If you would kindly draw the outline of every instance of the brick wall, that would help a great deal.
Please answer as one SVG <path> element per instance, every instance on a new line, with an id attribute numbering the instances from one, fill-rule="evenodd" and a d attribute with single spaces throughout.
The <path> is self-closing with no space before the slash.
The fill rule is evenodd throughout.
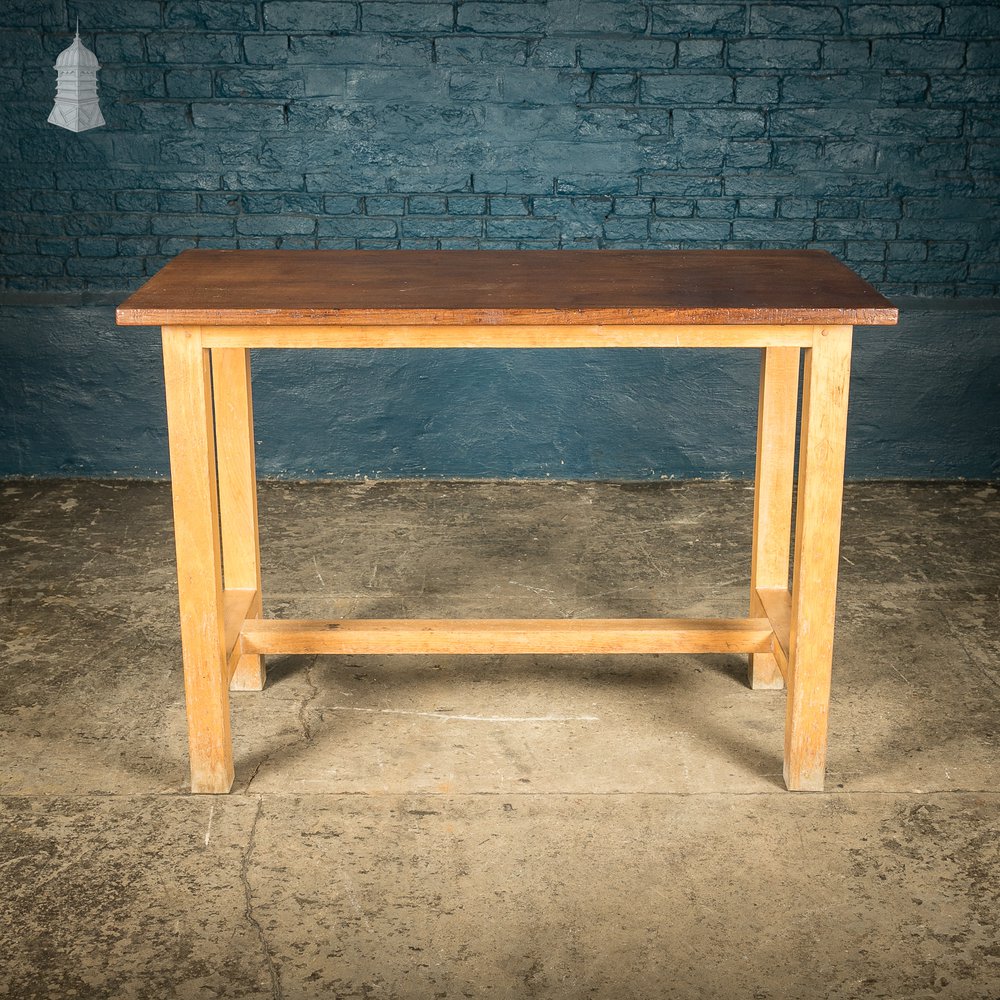
<path id="1" fill-rule="evenodd" d="M 0 272 L 7 291 L 108 291 L 133 287 L 185 247 L 818 247 L 829 249 L 890 295 L 989 297 L 1000 292 L 999 182 L 1000 166 L 1000 3 L 656 3 L 573 0 L 410 2 L 315 0 L 5 0 L 0 7 Z M 85 41 L 98 54 L 105 128 L 75 136 L 45 123 L 54 91 L 53 59 L 68 43 L 78 13 Z"/>

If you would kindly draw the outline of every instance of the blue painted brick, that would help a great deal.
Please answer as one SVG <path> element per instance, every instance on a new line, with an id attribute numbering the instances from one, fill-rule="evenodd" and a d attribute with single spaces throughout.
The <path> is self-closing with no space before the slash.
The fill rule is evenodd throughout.
<path id="1" fill-rule="evenodd" d="M 459 5 L 457 11 L 457 30 L 473 31 L 487 33 L 537 35 L 544 34 L 548 25 L 545 6 L 533 3 L 496 3 L 469 0 Z"/>
<path id="2" fill-rule="evenodd" d="M 33 211 L 49 213 L 53 215 L 66 213 L 72 210 L 72 201 L 73 195 L 69 192 L 44 190 L 36 192 L 26 193 L 8 191 L 3 193 L 11 197 L 12 201 L 10 207 L 17 211 L 23 211 L 30 198 L 30 207 Z M 152 203 L 151 210 L 155 210 L 155 195 L 152 195 Z"/>
<path id="3" fill-rule="evenodd" d="M 873 65 L 881 67 L 922 71 L 934 69 L 958 69 L 963 65 L 965 57 L 965 43 L 960 41 L 878 39 L 873 42 Z"/>
<path id="4" fill-rule="evenodd" d="M 479 215 L 487 214 L 487 201 L 486 197 L 466 196 L 450 196 L 447 200 L 447 210 L 449 214 L 458 216 Z"/>
<path id="5" fill-rule="evenodd" d="M 160 213 L 153 217 L 151 221 L 153 235 L 180 235 L 189 237 L 202 236 L 231 235 L 234 231 L 234 220 L 230 218 L 197 214 L 183 215 L 171 215 Z"/>
<path id="6" fill-rule="evenodd" d="M 257 3 L 252 0 L 171 0 L 165 7 L 165 24 L 169 28 L 195 29 L 213 31 L 235 31 L 258 28 Z M 116 5 L 124 8 L 138 6 L 135 0 L 131 0 L 128 4 Z"/>
<path id="7" fill-rule="evenodd" d="M 731 223 L 727 220 L 705 219 L 670 219 L 672 220 L 652 221 L 649 225 L 650 235 L 656 242 L 670 242 L 683 243 L 687 242 L 712 243 L 729 241 L 731 234 Z"/>
<path id="8" fill-rule="evenodd" d="M 812 220 L 774 219 L 735 219 L 732 224 L 733 239 L 740 241 L 761 241 L 767 243 L 779 242 L 786 243 L 800 243 L 812 238 L 814 224 Z"/>
<path id="9" fill-rule="evenodd" d="M 781 104 L 804 104 L 818 106 L 833 106 L 874 99 L 877 94 L 874 80 L 866 74 L 848 73 L 812 75 L 789 74 L 783 77 L 781 84 Z"/>
<path id="10" fill-rule="evenodd" d="M 448 94 L 453 100 L 464 101 L 497 101 L 500 97 L 500 78 L 496 72 L 473 70 L 452 70 L 448 79 Z"/>
<path id="11" fill-rule="evenodd" d="M 580 66 L 585 69 L 596 70 L 633 70 L 637 68 L 672 68 L 676 63 L 677 45 L 674 41 L 643 38 L 625 38 L 612 40 L 602 39 L 586 40 L 580 45 L 579 56 Z"/>
<path id="12" fill-rule="evenodd" d="M 17 27 L 28 21 L 35 23 L 44 28 L 65 28 L 65 16 L 62 3 L 57 0 L 48 0 L 44 3 L 37 0 L 6 0 L 0 11 L 0 27 Z"/>
<path id="13" fill-rule="evenodd" d="M 887 244 L 887 255 L 890 260 L 920 261 L 926 259 L 927 253 L 927 244 L 923 242 L 898 240 L 894 240 Z"/>
<path id="14" fill-rule="evenodd" d="M 932 76 L 930 84 L 930 100 L 937 105 L 950 104 L 963 106 L 984 104 L 996 107 L 1000 102 L 1000 76 L 992 73 L 986 74 L 965 74 L 942 74 Z"/>
<path id="15" fill-rule="evenodd" d="M 619 196 L 614 198 L 613 205 L 613 211 L 616 216 L 635 217 L 646 217 L 652 213 L 654 203 L 653 199 L 646 197 Z"/>
<path id="16" fill-rule="evenodd" d="M 656 216 L 670 218 L 686 218 L 695 216 L 695 199 L 674 199 L 657 197 L 654 201 L 654 211 Z"/>
<path id="17" fill-rule="evenodd" d="M 740 169 L 765 167 L 770 164 L 772 157 L 772 143 L 768 142 L 742 141 L 735 141 L 728 144 L 725 151 L 724 164 L 727 169 Z"/>
<path id="18" fill-rule="evenodd" d="M 871 4 L 849 5 L 846 9 L 848 31 L 853 35 L 870 38 L 884 35 L 905 34 L 934 35 L 940 31 L 942 22 L 942 8 L 935 5 L 915 3 L 897 4 Z"/>
<path id="19" fill-rule="evenodd" d="M 696 214 L 698 218 L 715 219 L 730 219 L 735 217 L 737 204 L 736 199 L 722 198 L 696 199 Z"/>
<path id="20" fill-rule="evenodd" d="M 346 73 L 345 96 L 349 99 L 377 102 L 399 100 L 407 100 L 422 103 L 429 103 L 442 100 L 447 96 L 447 75 L 436 70 L 370 69 L 349 68 Z"/>
<path id="21" fill-rule="evenodd" d="M 239 69 L 227 69 L 216 72 L 217 96 L 238 98 L 257 97 L 277 99 L 285 99 L 305 96 L 305 84 L 301 70 L 294 69 L 269 70 L 265 69 L 248 69 L 244 67 Z"/>
<path id="22" fill-rule="evenodd" d="M 240 37 L 234 34 L 210 34 L 178 32 L 163 32 L 148 35 L 146 41 L 150 62 L 159 63 L 167 63 L 173 66 L 185 64 L 237 64 L 240 60 Z"/>
<path id="23" fill-rule="evenodd" d="M 642 244 L 648 239 L 648 223 L 646 219 L 634 218 L 610 218 L 603 223 L 603 239 L 610 243 L 625 241 L 635 244 Z"/>
<path id="24" fill-rule="evenodd" d="M 93 49 L 102 67 L 117 63 L 141 63 L 146 59 L 144 46 L 145 38 L 142 34 L 116 33 L 110 34 L 100 34 L 95 37 Z"/>
<path id="25" fill-rule="evenodd" d="M 361 28 L 366 31 L 409 32 L 444 32 L 451 31 L 454 23 L 454 9 L 451 3 L 436 2 L 426 3 L 396 2 L 364 2 L 361 6 Z"/>
<path id="26" fill-rule="evenodd" d="M 269 34 L 265 35 L 248 35 L 243 37 L 242 41 L 243 49 L 247 62 L 251 64 L 261 64 L 271 66 L 283 65 L 289 61 L 290 54 L 289 37 L 285 35 Z"/>
<path id="27" fill-rule="evenodd" d="M 549 37 L 545 38 L 527 40 L 527 61 L 529 65 L 545 67 L 564 68 L 576 67 L 577 63 L 577 47 L 575 39 L 571 38 L 566 39 Z"/>
<path id="28" fill-rule="evenodd" d="M 321 237 L 354 238 L 395 238 L 397 234 L 397 222 L 392 219 L 383 219 L 367 217 L 351 216 L 343 217 L 324 218 L 317 221 L 317 235 Z"/>
<path id="29" fill-rule="evenodd" d="M 263 4 L 264 27 L 268 30 L 295 32 L 341 32 L 356 29 L 358 20 L 358 9 L 356 4 L 351 3 L 329 2 L 325 0 L 274 0 Z"/>
<path id="30" fill-rule="evenodd" d="M 686 198 L 717 196 L 722 194 L 722 182 L 720 178 L 679 175 L 668 172 L 668 174 L 650 174 L 641 178 L 642 194 L 648 194 Z"/>
<path id="31" fill-rule="evenodd" d="M 96 212 L 111 211 L 114 206 L 114 192 L 106 191 L 85 191 L 76 193 L 72 197 L 73 210 L 87 212 Z"/>
<path id="32" fill-rule="evenodd" d="M 560 232 L 560 228 L 557 222 L 548 219 L 528 218 L 489 218 L 486 222 L 486 236 L 492 239 L 512 239 L 517 240 L 558 239 Z"/>
<path id="33" fill-rule="evenodd" d="M 185 213 L 193 213 L 198 211 L 198 197 L 196 193 L 191 191 L 169 191 L 158 194 L 158 210 L 162 212 Z"/>
<path id="34" fill-rule="evenodd" d="M 68 264 L 77 267 L 81 262 L 80 258 L 73 258 L 68 261 L 57 258 L 33 255 L 10 255 L 0 256 L 0 272 L 12 275 L 41 276 L 52 275 L 62 275 Z M 69 274 L 80 274 L 80 270 L 70 270 Z"/>
<path id="35" fill-rule="evenodd" d="M 38 253 L 44 256 L 65 257 L 75 256 L 77 252 L 77 241 L 74 239 L 42 239 L 37 241 L 37 247 Z M 28 250 L 27 244 L 23 249 Z M 32 241 L 25 240 L 26 244 Z"/>
<path id="36" fill-rule="evenodd" d="M 739 36 L 745 34 L 747 17 L 747 7 L 741 4 L 691 3 L 672 4 L 654 4 L 651 9 L 652 24 L 651 29 L 654 34 L 728 36 Z"/>
<path id="37" fill-rule="evenodd" d="M 1000 69 L 1000 45 L 995 42 L 970 41 L 967 47 L 967 67 L 971 69 Z"/>
<path id="38" fill-rule="evenodd" d="M 860 203 L 854 199 L 822 199 L 817 203 L 816 218 L 832 218 L 847 219 L 860 217 Z"/>
<path id="39" fill-rule="evenodd" d="M 494 195 L 489 198 L 489 214 L 493 216 L 524 216 L 530 214 L 526 198 L 509 196 Z"/>
<path id="40" fill-rule="evenodd" d="M 166 74 L 166 94 L 172 98 L 211 98 L 213 89 L 212 76 L 210 70 L 169 70 Z"/>
<path id="41" fill-rule="evenodd" d="M 369 196 L 364 199 L 365 213 L 370 216 L 402 216 L 405 211 L 406 199 L 401 197 Z"/>
<path id="42" fill-rule="evenodd" d="M 944 34 L 979 39 L 986 37 L 1000 39 L 1000 5 L 990 0 L 983 0 L 983 2 L 969 4 L 949 5 L 945 11 Z"/>
<path id="43" fill-rule="evenodd" d="M 99 257 L 106 258 L 116 256 L 118 251 L 117 241 L 112 237 L 84 237 L 77 241 L 80 255 L 84 257 Z"/>
<path id="44" fill-rule="evenodd" d="M 735 78 L 735 99 L 738 104 L 765 105 L 777 103 L 779 94 L 779 78 L 775 76 L 760 76 L 740 75 Z"/>
<path id="45" fill-rule="evenodd" d="M 164 72 L 160 69 L 121 69 L 113 68 L 100 71 L 99 90 L 106 98 L 116 99 L 121 96 L 130 99 L 165 97 Z"/>
<path id="46" fill-rule="evenodd" d="M 555 178 L 555 190 L 557 194 L 572 195 L 585 194 L 616 195 L 632 195 L 637 193 L 638 180 L 633 177 L 617 175 L 565 174 Z"/>
<path id="47" fill-rule="evenodd" d="M 594 76 L 590 99 L 595 103 L 602 104 L 635 104 L 638 92 L 638 81 L 635 74 L 613 73 L 598 73 Z"/>
<path id="48" fill-rule="evenodd" d="M 565 70 L 510 67 L 501 70 L 503 101 L 510 103 L 543 104 L 562 104 L 586 100 L 591 81 L 590 74 Z"/>
<path id="49" fill-rule="evenodd" d="M 442 196 L 419 195 L 410 197 L 407 201 L 408 213 L 415 215 L 445 215 L 447 211 L 447 199 Z"/>
<path id="50" fill-rule="evenodd" d="M 723 51 L 724 41 L 717 39 L 683 39 L 678 42 L 677 66 L 684 68 L 714 68 L 723 66 Z"/>
<path id="51" fill-rule="evenodd" d="M 311 217 L 285 214 L 277 215 L 245 215 L 236 218 L 236 232 L 243 235 L 264 236 L 283 236 L 295 234 L 311 234 L 315 232 L 317 225 L 316 219 Z"/>
<path id="52" fill-rule="evenodd" d="M 868 67 L 871 60 L 871 43 L 866 40 L 853 40 L 851 41 L 825 41 L 821 47 L 821 58 L 822 68 L 830 70 L 857 69 Z"/>
<path id="53" fill-rule="evenodd" d="M 647 27 L 647 13 L 645 4 L 628 0 L 598 0 L 594 3 L 587 0 L 548 0 L 547 7 L 549 22 L 552 32 L 591 34 L 620 33 L 643 33 Z"/>
<path id="54" fill-rule="evenodd" d="M 78 258 L 66 259 L 65 264 L 66 273 L 72 276 L 81 277 L 111 277 L 138 276 L 144 273 L 143 259 L 123 257 L 101 258 Z"/>
<path id="55" fill-rule="evenodd" d="M 81 18 L 81 27 L 86 29 L 88 20 L 91 25 L 105 31 L 134 28 L 158 28 L 162 25 L 160 0 L 130 0 L 126 4 L 115 0 L 88 0 L 87 4 L 69 5 Z M 85 45 L 90 43 L 84 37 Z M 71 42 L 71 36 L 66 43 Z"/>
<path id="56" fill-rule="evenodd" d="M 962 261 L 966 259 L 968 252 L 968 243 L 964 242 L 936 242 L 928 244 L 928 260 Z"/>
<path id="57" fill-rule="evenodd" d="M 513 38 L 501 38 L 457 35 L 434 39 L 434 55 L 437 63 L 446 66 L 451 65 L 485 67 L 504 65 L 526 65 L 528 46 L 526 40 Z"/>
<path id="58" fill-rule="evenodd" d="M 840 34 L 842 29 L 842 19 L 840 11 L 836 6 L 820 5 L 805 6 L 792 3 L 755 4 L 750 9 L 750 33 L 756 35 L 764 35 L 772 37 L 834 35 Z"/>
<path id="59" fill-rule="evenodd" d="M 734 81 L 730 76 L 715 74 L 685 74 L 676 73 L 664 75 L 642 74 L 641 103 L 667 105 L 671 107 L 731 103 L 734 98 Z"/>
<path id="60" fill-rule="evenodd" d="M 214 102 L 198 102 L 190 106 L 194 127 L 206 129 L 240 130 L 258 132 L 262 129 L 279 129 L 284 127 L 285 119 L 284 105 L 279 103 L 256 101 L 221 101 Z"/>
<path id="61" fill-rule="evenodd" d="M 280 248 L 280 238 L 276 236 L 241 236 L 236 239 L 236 246 L 238 249 L 261 250 L 274 250 Z"/>
<path id="62" fill-rule="evenodd" d="M 327 195 L 323 200 L 323 211 L 330 215 L 362 214 L 362 200 L 348 195 Z M 375 214 L 386 214 L 376 212 Z"/>
<path id="63" fill-rule="evenodd" d="M 690 110 L 675 110 L 673 118 L 675 134 L 680 137 L 709 136 L 737 138 L 756 138 L 764 135 L 766 127 L 765 115 L 761 111 L 747 109 L 737 110 L 722 109 Z"/>
<path id="64" fill-rule="evenodd" d="M 477 218 L 456 218 L 408 216 L 401 221 L 401 233 L 404 238 L 415 239 L 436 239 L 460 237 L 477 238 L 482 235 L 483 222 Z"/>
<path id="65" fill-rule="evenodd" d="M 775 198 L 741 198 L 738 202 L 737 213 L 740 218 L 774 218 L 777 213 L 777 203 Z"/>
<path id="66" fill-rule="evenodd" d="M 879 97 L 882 104 L 913 104 L 926 102 L 929 91 L 929 77 L 922 75 L 900 74 L 881 77 Z"/>
<path id="67" fill-rule="evenodd" d="M 244 193 L 240 199 L 244 212 L 251 214 L 271 214 L 318 215 L 324 211 L 322 195 L 299 192 L 258 192 L 256 193 Z M 304 231 L 296 228 L 296 232 Z"/>
<path id="68" fill-rule="evenodd" d="M 286 192 L 301 191 L 305 189 L 305 176 L 301 173 L 289 170 L 248 170 L 227 173 L 222 176 L 222 188 L 245 193 L 249 191 L 275 191 Z"/>
<path id="69" fill-rule="evenodd" d="M 727 56 L 729 66 L 738 69 L 751 70 L 773 68 L 818 68 L 820 64 L 820 42 L 803 39 L 768 39 L 749 39 L 733 40 L 728 43 Z"/>

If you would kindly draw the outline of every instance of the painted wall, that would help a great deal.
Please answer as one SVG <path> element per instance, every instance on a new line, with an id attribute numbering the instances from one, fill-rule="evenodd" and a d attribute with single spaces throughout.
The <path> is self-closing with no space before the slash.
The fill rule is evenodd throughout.
<path id="1" fill-rule="evenodd" d="M 253 352 L 258 463 L 262 474 L 289 477 L 532 477 L 623 479 L 753 476 L 758 366 L 757 351 L 614 350 L 606 351 L 277 351 Z M 7 475 L 86 475 L 165 476 L 168 470 L 158 330 L 113 328 L 113 308 L 19 307 L 0 311 L 0 469 Z M 905 309 L 900 327 L 857 330 L 849 431 L 848 474 L 853 477 L 1000 477 L 1000 310 L 916 306 Z"/>
<path id="2" fill-rule="evenodd" d="M 997 298 L 1000 294 L 1000 74 L 1000 4 L 943 2 L 647 3 L 622 0 L 411 2 L 316 0 L 3 0 L 0 11 L 0 475 L 158 475 L 166 472 L 162 402 L 153 335 L 114 329 L 109 306 L 185 247 L 822 247 L 908 306 L 902 327 L 860 337 L 850 470 L 858 476 L 997 476 Z M 645 478 L 749 473 L 756 380 L 751 356 L 672 353 L 379 355 L 352 352 L 339 355 L 266 355 L 256 361 L 263 471 L 285 475 L 494 475 Z M 54 91 L 53 63 L 79 13 L 84 39 L 101 59 L 100 87 L 107 128 L 76 135 L 45 124 Z"/>

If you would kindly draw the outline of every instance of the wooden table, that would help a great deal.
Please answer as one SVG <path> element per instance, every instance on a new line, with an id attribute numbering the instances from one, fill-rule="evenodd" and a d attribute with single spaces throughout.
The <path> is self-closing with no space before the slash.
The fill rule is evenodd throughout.
<path id="1" fill-rule="evenodd" d="M 161 325 L 167 407 L 192 791 L 227 793 L 234 779 L 228 690 L 261 690 L 265 679 L 263 654 L 580 654 L 711 652 L 748 653 L 751 688 L 787 688 L 783 776 L 789 790 L 821 790 L 824 782 L 852 333 L 854 324 L 895 324 L 893 305 L 829 254 L 813 251 L 192 251 L 183 252 L 118 308 L 119 325 Z M 748 617 L 735 619 L 274 620 L 263 618 L 249 360 L 249 348 L 758 348 L 762 356 Z M 794 456 L 802 359 L 801 427 L 797 483 Z M 793 491 L 797 499 L 793 567 L 789 584 Z"/>

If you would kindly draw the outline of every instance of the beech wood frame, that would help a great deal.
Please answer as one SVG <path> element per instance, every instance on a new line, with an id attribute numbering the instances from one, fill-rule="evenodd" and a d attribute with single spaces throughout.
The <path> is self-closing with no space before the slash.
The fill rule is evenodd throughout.
<path id="1" fill-rule="evenodd" d="M 262 690 L 265 653 L 385 654 L 592 653 L 749 653 L 749 684 L 756 689 L 787 687 L 783 778 L 789 790 L 822 790 L 824 782 L 851 353 L 852 325 L 566 325 L 541 327 L 479 324 L 419 326 L 164 326 L 162 330 L 192 792 L 228 793 L 234 778 L 228 690 Z M 264 619 L 261 591 L 249 354 L 250 347 L 345 348 L 734 347 L 761 349 L 753 535 L 748 617 L 740 619 L 573 619 L 280 621 Z M 791 587 L 789 583 L 793 493 L 797 507 Z M 801 421 L 797 420 L 800 360 L 803 369 Z M 795 479 L 795 438 L 801 424 L 797 483 Z"/>

